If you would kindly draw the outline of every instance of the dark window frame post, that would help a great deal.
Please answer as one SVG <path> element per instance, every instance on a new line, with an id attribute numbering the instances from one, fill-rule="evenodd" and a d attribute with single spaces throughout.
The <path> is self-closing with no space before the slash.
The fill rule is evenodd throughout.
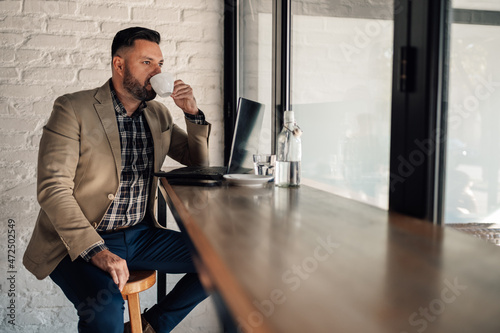
<path id="1" fill-rule="evenodd" d="M 238 56 L 238 13 L 237 0 L 225 0 L 224 5 L 224 73 L 223 77 L 224 95 L 223 99 L 224 125 L 224 166 L 229 163 L 230 152 L 235 123 L 236 121 L 238 88 L 238 75 L 237 70 Z"/>
<path id="2" fill-rule="evenodd" d="M 393 97 L 391 123 L 391 143 L 389 193 L 389 210 L 434 222 L 438 221 L 436 213 L 438 195 L 436 191 L 442 179 L 435 171 L 442 170 L 443 140 L 446 136 L 443 120 L 442 98 L 444 55 L 444 47 L 445 1 L 426 0 L 418 1 L 405 0 L 396 3 L 395 28 L 401 34 L 395 34 L 394 45 L 395 54 L 394 63 Z M 404 78 L 409 84 L 401 85 L 401 75 L 412 75 Z M 413 70 L 408 73 L 400 71 L 405 66 Z"/>
<path id="3" fill-rule="evenodd" d="M 283 125 L 283 115 L 285 110 L 290 110 L 290 86 L 291 46 L 291 0 L 273 0 L 273 31 L 272 42 L 273 46 L 272 61 L 272 127 L 273 131 L 271 152 L 276 153 L 276 137 Z"/>

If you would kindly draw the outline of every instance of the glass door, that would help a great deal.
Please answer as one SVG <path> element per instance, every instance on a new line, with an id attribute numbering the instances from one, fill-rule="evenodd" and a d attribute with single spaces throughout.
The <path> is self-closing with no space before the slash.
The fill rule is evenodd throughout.
<path id="1" fill-rule="evenodd" d="M 297 122 L 304 132 L 302 139 L 303 154 L 302 163 L 302 183 L 386 209 L 388 202 L 391 102 L 393 72 L 394 0 L 364 1 L 351 1 L 347 7 L 344 1 L 320 0 L 291 0 L 291 109 L 295 111 Z"/>
<path id="2" fill-rule="evenodd" d="M 271 143 L 273 134 L 272 129 L 272 93 L 272 39 L 273 33 L 272 0 L 253 0 L 251 1 L 239 1 L 238 8 L 238 97 L 243 97 L 261 103 L 265 105 L 265 112 L 262 130 L 259 142 L 259 153 L 271 153 Z"/>
<path id="3" fill-rule="evenodd" d="M 498 66 L 498 56 L 500 52 L 500 2 L 496 0 L 452 0 L 450 9 L 448 81 L 444 99 L 447 106 L 446 165 L 445 172 L 443 214 L 444 223 L 475 234 L 483 238 L 488 238 L 497 243 L 495 230 L 500 228 L 500 105 L 500 66 Z"/>

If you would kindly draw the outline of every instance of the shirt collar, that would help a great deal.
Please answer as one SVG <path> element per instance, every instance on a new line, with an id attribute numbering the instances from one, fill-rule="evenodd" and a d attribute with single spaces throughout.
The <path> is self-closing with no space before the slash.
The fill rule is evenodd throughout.
<path id="1" fill-rule="evenodd" d="M 126 110 L 121 102 L 118 97 L 114 88 L 112 81 L 110 79 L 110 89 L 114 107 L 116 113 L 123 116 L 127 116 L 127 114 Z M 142 115 L 144 109 L 147 106 L 145 101 L 142 101 L 138 108 L 132 115 L 132 117 L 136 117 Z"/>

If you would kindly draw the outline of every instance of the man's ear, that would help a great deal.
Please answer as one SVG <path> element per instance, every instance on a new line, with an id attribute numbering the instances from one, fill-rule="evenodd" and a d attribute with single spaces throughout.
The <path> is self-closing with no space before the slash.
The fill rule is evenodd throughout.
<path id="1" fill-rule="evenodd" d="M 123 75 L 125 63 L 123 58 L 117 55 L 115 55 L 112 60 L 112 64 L 114 71 L 121 75 Z"/>

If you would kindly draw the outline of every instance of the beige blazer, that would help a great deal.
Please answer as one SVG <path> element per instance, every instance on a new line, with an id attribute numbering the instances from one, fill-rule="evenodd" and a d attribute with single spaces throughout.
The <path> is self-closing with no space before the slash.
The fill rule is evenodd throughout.
<path id="1" fill-rule="evenodd" d="M 46 278 L 68 253 L 73 261 L 84 251 L 102 239 L 95 230 L 113 200 L 118 188 L 121 169 L 121 147 L 117 123 L 108 81 L 100 88 L 64 95 L 55 100 L 53 111 L 44 129 L 39 148 L 37 188 L 38 201 L 41 207 L 32 236 L 23 259 L 24 266 L 39 279 Z M 199 125 L 186 121 L 187 133 L 174 124 L 170 113 L 164 105 L 151 100 L 143 112 L 151 130 L 154 144 L 154 170 L 159 171 L 167 155 L 185 165 L 208 165 L 208 141 L 211 125 Z M 147 214 L 153 217 L 158 179 L 154 177 L 147 207 Z M 155 219 L 156 227 L 160 226 Z"/>

